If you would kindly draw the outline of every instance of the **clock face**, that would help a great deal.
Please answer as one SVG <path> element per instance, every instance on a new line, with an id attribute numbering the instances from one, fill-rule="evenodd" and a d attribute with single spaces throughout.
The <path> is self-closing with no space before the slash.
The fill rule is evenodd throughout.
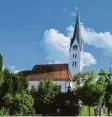
<path id="1" fill-rule="evenodd" d="M 77 45 L 73 45 L 73 49 L 76 50 L 77 50 L 78 46 Z"/>

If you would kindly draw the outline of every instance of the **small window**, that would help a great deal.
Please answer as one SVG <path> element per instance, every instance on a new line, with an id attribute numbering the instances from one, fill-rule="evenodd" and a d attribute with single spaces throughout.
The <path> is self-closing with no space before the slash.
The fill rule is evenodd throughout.
<path id="1" fill-rule="evenodd" d="M 73 60 L 72 66 L 74 66 L 74 62 Z"/>
<path id="2" fill-rule="evenodd" d="M 75 58 L 77 58 L 77 54 L 75 54 Z"/>
<path id="3" fill-rule="evenodd" d="M 73 53 L 73 57 L 74 59 L 74 55 Z"/>
<path id="4" fill-rule="evenodd" d="M 75 62 L 75 68 L 76 66 L 76 60 Z"/>

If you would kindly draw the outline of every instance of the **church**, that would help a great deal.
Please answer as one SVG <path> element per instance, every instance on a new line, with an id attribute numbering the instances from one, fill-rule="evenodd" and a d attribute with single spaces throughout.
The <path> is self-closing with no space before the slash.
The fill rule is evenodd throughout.
<path id="1" fill-rule="evenodd" d="M 75 28 L 74 29 L 74 33 L 70 43 L 70 47 L 68 53 L 69 51 L 69 63 L 57 64 L 48 64 L 34 65 L 32 69 L 31 70 L 27 70 L 21 71 L 26 78 L 27 78 L 29 85 L 29 90 L 33 86 L 37 87 L 39 84 L 40 80 L 47 78 L 48 78 L 52 79 L 53 83 L 61 86 L 61 90 L 62 92 L 66 92 L 69 86 L 70 86 L 72 90 L 74 87 L 74 85 L 72 81 L 73 76 L 79 72 L 83 71 L 83 42 L 81 34 L 80 19 L 79 13 L 77 13 L 76 20 Z"/>

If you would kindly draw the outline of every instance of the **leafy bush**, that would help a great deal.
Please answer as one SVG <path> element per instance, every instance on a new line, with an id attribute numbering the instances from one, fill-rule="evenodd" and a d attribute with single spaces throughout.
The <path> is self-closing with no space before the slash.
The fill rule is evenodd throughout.
<path id="1" fill-rule="evenodd" d="M 90 114 L 91 116 L 95 116 L 95 112 L 94 107 L 90 107 Z"/>
<path id="2" fill-rule="evenodd" d="M 87 106 L 84 106 L 80 107 L 79 115 L 82 116 L 89 116 L 89 110 L 90 112 L 90 116 L 94 116 L 94 108 L 92 107 Z"/>
<path id="3" fill-rule="evenodd" d="M 0 116 L 5 116 L 3 115 L 7 116 L 9 114 L 8 109 L 7 109 L 3 107 L 0 109 Z"/>

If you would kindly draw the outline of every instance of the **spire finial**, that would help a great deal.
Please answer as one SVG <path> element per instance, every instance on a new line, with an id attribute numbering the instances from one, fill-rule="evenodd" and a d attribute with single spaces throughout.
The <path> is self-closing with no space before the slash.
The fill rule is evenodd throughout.
<path id="1" fill-rule="evenodd" d="M 74 8 L 76 9 L 76 14 L 78 15 L 76 15 L 78 18 L 79 14 L 79 8 L 78 7 Z"/>
<path id="2" fill-rule="evenodd" d="M 76 21 L 76 25 L 79 25 L 80 21 L 80 17 L 78 9 L 77 10 Z"/>

